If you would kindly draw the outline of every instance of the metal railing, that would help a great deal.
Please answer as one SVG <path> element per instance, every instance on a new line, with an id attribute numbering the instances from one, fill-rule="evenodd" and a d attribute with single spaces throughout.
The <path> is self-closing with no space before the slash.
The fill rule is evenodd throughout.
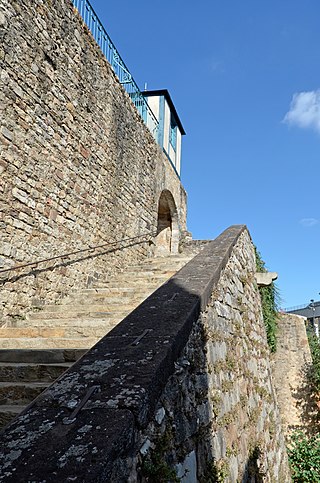
<path id="1" fill-rule="evenodd" d="M 305 309 L 309 308 L 310 302 L 309 303 L 301 304 L 303 305 L 295 306 L 281 309 L 285 312 L 290 312 L 296 310 Z"/>
<path id="2" fill-rule="evenodd" d="M 151 132 L 157 143 L 158 141 L 158 135 L 159 123 L 141 92 L 128 69 L 122 59 L 120 55 L 103 26 L 93 8 L 88 0 L 72 0 L 73 4 L 80 14 L 85 23 L 91 32 L 96 42 L 117 76 L 120 82 L 128 94 L 143 120 Z"/>
<path id="3" fill-rule="evenodd" d="M 0 281 L 4 280 L 3 279 L 3 274 L 7 273 L 9 274 L 14 271 L 18 271 L 24 268 L 29 267 L 33 270 L 37 269 L 39 265 L 47 262 L 61 260 L 68 260 L 69 262 L 71 256 L 88 253 L 92 257 L 96 251 L 102 249 L 111 248 L 114 250 L 119 250 L 125 248 L 132 245 L 121 246 L 122 243 L 132 243 L 135 245 L 149 242 L 156 236 L 156 232 L 146 233 L 134 237 L 126 238 L 119 240 L 117 240 L 99 245 L 78 250 L 51 257 L 44 259 L 37 260 L 19 265 L 17 265 L 0 270 Z M 98 253 L 97 256 L 102 254 Z M 118 248 L 117 245 L 121 245 Z M 138 240 L 142 238 L 139 242 Z"/>

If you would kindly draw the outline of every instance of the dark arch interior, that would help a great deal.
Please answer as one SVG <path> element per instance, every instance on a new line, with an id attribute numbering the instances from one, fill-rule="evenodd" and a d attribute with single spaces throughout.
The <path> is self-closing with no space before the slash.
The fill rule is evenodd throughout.
<path id="1" fill-rule="evenodd" d="M 157 245 L 156 253 L 161 256 L 163 256 L 177 251 L 178 241 L 175 241 L 175 237 L 177 238 L 178 234 L 177 223 L 177 212 L 174 199 L 170 191 L 164 190 L 161 194 L 159 200 L 158 209 L 157 232 L 157 240 L 156 247 Z"/>
<path id="2" fill-rule="evenodd" d="M 162 231 L 168 228 L 172 229 L 172 218 L 170 208 L 167 200 L 165 196 L 162 195 L 159 200 L 158 215 L 157 234 L 158 234 Z"/>

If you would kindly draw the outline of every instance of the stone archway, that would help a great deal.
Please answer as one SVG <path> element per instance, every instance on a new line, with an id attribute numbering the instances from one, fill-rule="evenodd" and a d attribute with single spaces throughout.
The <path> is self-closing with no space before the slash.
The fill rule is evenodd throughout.
<path id="1" fill-rule="evenodd" d="M 179 239 L 179 229 L 177 208 L 173 197 L 170 191 L 164 190 L 161 194 L 159 199 L 158 208 L 157 234 L 156 239 L 156 248 L 155 252 L 156 256 L 166 256 L 170 254 L 178 253 Z"/>

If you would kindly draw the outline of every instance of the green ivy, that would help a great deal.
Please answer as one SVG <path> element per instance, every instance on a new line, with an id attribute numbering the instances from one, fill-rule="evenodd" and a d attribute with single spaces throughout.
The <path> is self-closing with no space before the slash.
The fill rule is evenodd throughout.
<path id="1" fill-rule="evenodd" d="M 277 288 L 272 281 L 271 285 L 264 287 L 259 287 L 259 290 L 261 299 L 263 316 L 264 323 L 266 328 L 268 345 L 269 345 L 271 352 L 275 352 L 277 343 L 277 335 L 278 309 L 279 293 Z M 257 272 L 267 272 L 265 265 L 265 263 L 262 259 L 260 254 L 255 247 L 256 261 L 256 266 Z"/>
<path id="2" fill-rule="evenodd" d="M 308 379 L 310 383 L 315 394 L 320 394 L 320 344 L 318 339 L 313 330 L 314 329 L 308 328 L 307 331 L 308 338 L 312 359 L 312 364 L 308 372 Z"/>
<path id="3" fill-rule="evenodd" d="M 320 434 L 308 437 L 300 431 L 297 431 L 292 434 L 287 450 L 292 472 L 292 479 L 294 483 L 320 483 Z"/>

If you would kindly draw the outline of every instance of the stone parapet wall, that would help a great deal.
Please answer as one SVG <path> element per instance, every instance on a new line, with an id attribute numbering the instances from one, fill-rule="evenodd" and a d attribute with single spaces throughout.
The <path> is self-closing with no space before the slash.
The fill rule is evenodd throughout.
<path id="1" fill-rule="evenodd" d="M 277 352 L 272 356 L 273 364 L 274 383 L 276 389 L 283 427 L 287 437 L 291 431 L 299 429 L 312 433 L 314 427 L 315 417 L 319 409 L 316 405 L 314 400 L 308 379 L 307 374 L 312 364 L 312 359 L 306 331 L 306 318 L 298 315 L 281 313 L 279 316 L 277 340 Z"/>
<path id="2" fill-rule="evenodd" d="M 47 390 L 9 426 L 2 436 L 2 466 L 7 471 L 0 481 L 12 482 L 69 481 L 115 482 L 173 481 L 174 475 L 183 482 L 242 481 L 291 482 L 277 403 L 271 376 L 269 355 L 258 289 L 254 280 L 255 262 L 254 247 L 244 226 L 232 226 L 204 248 L 200 253 L 136 309 Z M 80 407 L 76 417 L 70 420 L 74 407 Z M 81 409 L 81 401 L 89 394 L 89 399 Z M 44 468 L 38 461 L 47 461 Z"/>
<path id="3" fill-rule="evenodd" d="M 0 190 L 0 269 L 51 257 L 110 242 L 146 234 L 146 242 L 135 244 L 124 251 L 100 250 L 99 254 L 89 253 L 53 262 L 7 274 L 0 274 L 5 283 L 2 287 L 0 315 L 20 316 L 26 307 L 52 301 L 75 287 L 84 287 L 94 279 L 103 279 L 110 273 L 153 253 L 148 241 L 157 228 L 158 201 L 163 190 L 170 191 L 176 203 L 180 232 L 186 229 L 186 194 L 173 168 L 156 143 L 101 52 L 69 0 L 0 0 L 0 173 L 1 177 Z"/>

